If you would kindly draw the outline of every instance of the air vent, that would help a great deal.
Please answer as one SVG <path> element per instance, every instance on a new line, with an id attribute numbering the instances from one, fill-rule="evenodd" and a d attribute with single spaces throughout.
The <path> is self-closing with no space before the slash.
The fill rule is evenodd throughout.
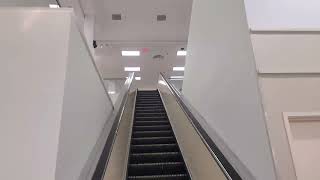
<path id="1" fill-rule="evenodd" d="M 121 14 L 112 14 L 112 20 L 122 20 L 122 18 Z"/>
<path id="2" fill-rule="evenodd" d="M 157 21 L 166 21 L 166 15 L 157 15 Z"/>

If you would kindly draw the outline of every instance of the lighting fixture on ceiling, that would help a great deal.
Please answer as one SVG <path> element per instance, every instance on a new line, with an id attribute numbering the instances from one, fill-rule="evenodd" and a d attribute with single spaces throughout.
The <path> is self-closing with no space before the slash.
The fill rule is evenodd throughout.
<path id="1" fill-rule="evenodd" d="M 187 51 L 183 50 L 179 50 L 178 52 L 177 50 L 177 56 L 186 56 L 187 55 Z"/>
<path id="2" fill-rule="evenodd" d="M 117 93 L 114 91 L 108 91 L 108 94 L 112 94 L 110 95 Z"/>
<path id="3" fill-rule="evenodd" d="M 140 67 L 126 67 L 125 66 L 124 71 L 135 72 L 140 71 Z"/>
<path id="4" fill-rule="evenodd" d="M 137 81 L 141 80 L 141 77 L 135 77 L 135 80 L 139 80 Z"/>
<path id="5" fill-rule="evenodd" d="M 184 71 L 185 69 L 185 67 L 173 67 L 173 71 Z"/>
<path id="6" fill-rule="evenodd" d="M 140 51 L 122 51 L 122 56 L 140 56 Z"/>
<path id="7" fill-rule="evenodd" d="M 171 76 L 170 79 L 176 79 L 174 80 L 180 79 L 184 79 L 184 76 Z"/>
<path id="8" fill-rule="evenodd" d="M 49 7 L 52 8 L 60 8 L 58 4 L 49 4 Z"/>

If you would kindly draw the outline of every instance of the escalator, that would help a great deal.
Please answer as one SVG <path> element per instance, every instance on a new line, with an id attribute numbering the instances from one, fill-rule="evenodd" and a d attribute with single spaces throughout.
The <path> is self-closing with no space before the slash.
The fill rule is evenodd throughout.
<path id="1" fill-rule="evenodd" d="M 173 131 L 169 121 L 158 91 L 138 91 L 136 99 L 135 112 L 132 131 L 127 178 L 129 180 L 186 180 L 190 178 L 188 173 L 178 145 Z"/>
<path id="2" fill-rule="evenodd" d="M 205 180 L 209 179 L 220 180 L 242 180 L 238 173 L 229 162 L 214 142 L 199 123 L 204 120 L 197 114 L 196 110 L 192 109 L 184 98 L 162 74 L 158 82 L 158 86 L 157 90 L 130 90 L 130 85 L 133 79 L 133 76 L 127 80 L 126 87 L 121 94 L 122 99 L 120 99 L 116 106 L 113 117 L 112 125 L 96 167 L 91 180 L 192 180 Z"/>

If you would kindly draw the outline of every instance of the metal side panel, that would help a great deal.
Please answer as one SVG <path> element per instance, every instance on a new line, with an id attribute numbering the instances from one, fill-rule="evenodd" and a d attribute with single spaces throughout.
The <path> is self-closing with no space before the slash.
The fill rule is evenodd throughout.
<path id="1" fill-rule="evenodd" d="M 202 140 L 184 112 L 172 94 L 169 88 L 161 83 L 159 83 L 159 91 L 166 110 L 175 135 L 185 162 L 189 172 L 192 180 L 203 180 L 207 179 L 222 180 L 228 180 L 230 177 L 226 177 L 223 171 L 220 167 L 218 163 Z"/>
<path id="2" fill-rule="evenodd" d="M 130 144 L 132 124 L 134 115 L 134 111 L 135 103 L 136 92 L 134 92 L 129 94 L 125 109 L 124 110 L 121 120 L 112 149 L 112 151 L 106 168 L 105 173 L 103 180 L 122 180 L 126 179 L 126 175 L 128 160 L 128 156 L 130 148 Z"/>

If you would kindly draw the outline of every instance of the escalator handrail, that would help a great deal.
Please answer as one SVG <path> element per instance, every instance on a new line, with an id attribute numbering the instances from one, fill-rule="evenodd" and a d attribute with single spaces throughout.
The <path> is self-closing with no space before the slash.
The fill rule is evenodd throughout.
<path id="1" fill-rule="evenodd" d="M 194 114 L 195 113 L 199 114 L 195 109 L 191 109 L 190 105 L 180 91 L 178 91 L 174 85 L 169 81 L 163 73 L 160 73 L 160 74 L 162 78 L 165 82 L 176 99 L 178 103 L 188 117 L 191 123 L 199 135 L 206 146 L 210 152 L 212 156 L 217 162 L 223 172 L 228 180 L 242 180 L 242 179 L 238 173 L 234 168 L 229 162 L 224 155 L 217 146 L 199 122 L 199 121 Z"/>
<path id="2" fill-rule="evenodd" d="M 119 126 L 121 122 L 121 118 L 123 114 L 130 90 L 134 77 L 134 73 L 131 73 L 125 82 L 124 86 L 121 91 L 116 102 L 114 107 L 114 111 L 110 119 L 113 123 L 111 129 L 109 133 L 106 141 L 104 145 L 103 150 L 98 161 L 98 163 L 91 179 L 94 180 L 102 180 L 104 177 L 106 168 L 108 164 L 112 149 L 113 145 L 115 141 L 117 132 L 118 132 Z"/>

